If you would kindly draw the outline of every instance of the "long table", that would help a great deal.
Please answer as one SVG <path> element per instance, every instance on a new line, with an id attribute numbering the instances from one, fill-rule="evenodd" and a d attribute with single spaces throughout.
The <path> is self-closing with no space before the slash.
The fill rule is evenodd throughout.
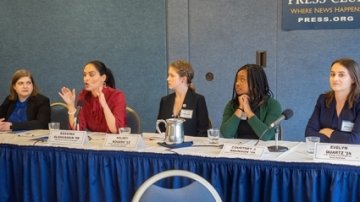
<path id="1" fill-rule="evenodd" d="M 302 142 L 281 142 L 291 149 L 284 153 L 270 153 L 264 154 L 264 158 L 256 160 L 248 159 L 218 157 L 221 148 L 206 146 L 207 138 L 200 138 L 186 137 L 194 142 L 194 146 L 189 148 L 169 149 L 157 145 L 155 141 L 149 138 L 145 138 L 145 147 L 138 149 L 126 149 L 115 151 L 102 149 L 104 134 L 92 134 L 92 140 L 81 148 L 71 148 L 51 146 L 44 143 L 36 143 L 35 147 L 33 137 L 46 135 L 47 131 L 31 131 L 23 134 L 0 134 L 0 197 L 0 201 L 130 201 L 138 187 L 148 178 L 162 171 L 173 169 L 179 169 L 191 171 L 203 177 L 213 185 L 224 201 L 358 201 L 360 197 L 360 165 L 337 164 L 320 162 L 316 162 L 306 153 Z M 241 144 L 252 144 L 252 140 L 233 140 L 223 140 L 223 142 L 237 141 Z M 260 142 L 264 146 L 273 144 L 273 142 Z"/>

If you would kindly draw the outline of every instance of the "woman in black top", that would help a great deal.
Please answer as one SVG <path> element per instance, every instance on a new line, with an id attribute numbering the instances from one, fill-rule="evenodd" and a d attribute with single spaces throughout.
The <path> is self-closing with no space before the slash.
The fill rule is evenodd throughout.
<path id="1" fill-rule="evenodd" d="M 204 96 L 196 93 L 191 81 L 194 75 L 194 73 L 191 64 L 186 61 L 182 60 L 178 60 L 171 63 L 168 69 L 168 76 L 167 80 L 169 89 L 175 92 L 166 96 L 162 97 L 160 104 L 159 112 L 157 118 L 159 119 L 180 118 L 185 119 L 184 126 L 184 135 L 197 136 L 207 136 L 207 130 L 209 127 L 209 121 L 208 112 Z M 161 125 L 160 126 L 161 131 L 165 131 L 165 127 Z"/>
<path id="2" fill-rule="evenodd" d="M 47 129 L 50 121 L 50 102 L 48 98 L 40 94 L 32 76 L 32 75 L 29 71 L 24 69 L 20 69 L 15 72 L 12 78 L 10 89 L 10 94 L 8 95 L 0 106 L 0 131 L 21 130 L 43 129 Z"/>

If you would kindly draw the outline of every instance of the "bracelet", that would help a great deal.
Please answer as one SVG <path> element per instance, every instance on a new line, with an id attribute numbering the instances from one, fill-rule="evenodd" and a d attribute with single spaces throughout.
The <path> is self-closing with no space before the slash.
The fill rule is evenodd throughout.
<path id="1" fill-rule="evenodd" d="M 68 115 L 74 115 L 75 114 L 77 110 L 76 109 L 72 112 L 69 112 L 68 110 Z"/>

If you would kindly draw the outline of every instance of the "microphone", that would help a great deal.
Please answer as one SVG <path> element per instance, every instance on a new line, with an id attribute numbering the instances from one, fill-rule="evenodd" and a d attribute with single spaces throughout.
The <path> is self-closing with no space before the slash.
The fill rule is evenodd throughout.
<path id="1" fill-rule="evenodd" d="M 76 112 L 74 115 L 74 116 L 76 119 L 76 124 L 75 122 L 76 126 L 76 130 L 80 131 L 78 130 L 80 130 L 79 125 L 80 124 L 79 119 L 79 115 L 82 108 L 84 104 L 83 100 L 79 100 L 77 103 Z"/>
<path id="2" fill-rule="evenodd" d="M 74 113 L 74 117 L 78 117 L 78 116 L 83 105 L 83 101 L 81 100 L 80 99 L 77 103 L 75 115 Z"/>
<path id="3" fill-rule="evenodd" d="M 279 125 L 282 120 L 287 120 L 293 116 L 293 111 L 291 109 L 287 109 L 282 112 L 280 117 L 270 124 L 270 126 L 265 130 L 263 132 L 260 136 L 258 140 L 255 144 L 254 146 L 255 146 L 259 143 L 260 139 L 264 136 L 267 131 Z"/>
<path id="4" fill-rule="evenodd" d="M 287 120 L 293 116 L 293 111 L 291 109 L 288 109 L 284 110 L 281 114 L 281 116 L 272 123 L 270 125 L 269 129 L 274 128 L 274 127 L 279 125 L 282 120 Z"/>

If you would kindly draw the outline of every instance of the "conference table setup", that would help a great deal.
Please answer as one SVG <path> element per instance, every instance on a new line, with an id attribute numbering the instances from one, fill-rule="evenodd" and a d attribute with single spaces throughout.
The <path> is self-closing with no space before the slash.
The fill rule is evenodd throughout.
<path id="1" fill-rule="evenodd" d="M 210 143 L 207 137 L 199 137 L 185 136 L 183 144 L 170 145 L 163 142 L 163 137 L 156 133 L 149 133 L 122 135 L 115 135 L 92 132 L 84 132 L 86 139 L 80 144 L 73 144 L 52 142 L 51 137 L 59 137 L 55 134 L 72 132 L 60 130 L 51 133 L 47 129 L 15 132 L 1 132 L 0 138 L 0 201 L 130 201 L 141 184 L 150 177 L 163 171 L 175 169 L 190 171 L 201 176 L 213 185 L 223 201 L 358 201 L 360 197 L 360 161 L 354 153 L 359 148 L 354 145 L 341 145 L 317 144 L 314 154 L 307 153 L 306 142 L 279 141 L 279 145 L 289 148 L 284 152 L 270 152 L 266 147 L 276 145 L 276 141 L 261 141 L 255 146 L 257 140 L 237 139 L 228 139 L 220 138 L 216 144 Z"/>

